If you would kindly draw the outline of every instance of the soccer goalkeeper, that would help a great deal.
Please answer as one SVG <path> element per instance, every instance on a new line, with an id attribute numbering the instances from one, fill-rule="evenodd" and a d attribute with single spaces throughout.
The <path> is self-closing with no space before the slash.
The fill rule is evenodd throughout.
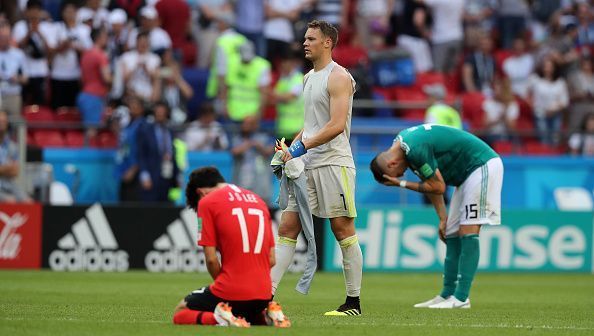
<path id="1" fill-rule="evenodd" d="M 503 178 L 503 164 L 498 155 L 484 142 L 470 133 L 446 126 L 425 124 L 403 130 L 398 135 L 389 149 L 377 155 L 372 161 L 370 167 L 377 181 L 389 186 L 397 186 L 422 193 L 428 196 L 434 206 L 439 218 L 439 238 L 446 243 L 446 256 L 444 264 L 443 288 L 440 294 L 430 300 L 413 306 L 419 308 L 470 308 L 469 291 L 479 263 L 479 233 L 482 225 L 499 225 L 502 182 Z M 449 216 L 446 210 L 443 195 L 448 184 L 456 188 L 451 200 Z M 419 182 L 404 181 L 401 178 L 408 167 L 422 180 Z"/>

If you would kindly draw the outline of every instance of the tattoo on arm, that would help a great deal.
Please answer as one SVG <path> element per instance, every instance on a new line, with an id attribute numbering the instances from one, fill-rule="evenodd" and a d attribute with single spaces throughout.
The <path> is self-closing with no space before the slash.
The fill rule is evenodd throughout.
<path id="1" fill-rule="evenodd" d="M 418 192 L 423 193 L 427 192 L 426 191 L 426 190 L 425 186 L 424 181 L 418 183 Z"/>

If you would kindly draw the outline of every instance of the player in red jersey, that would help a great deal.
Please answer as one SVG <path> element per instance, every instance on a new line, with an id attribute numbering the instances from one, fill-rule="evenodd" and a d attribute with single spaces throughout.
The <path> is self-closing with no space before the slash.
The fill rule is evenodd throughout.
<path id="1" fill-rule="evenodd" d="M 227 183 L 215 167 L 205 167 L 194 170 L 191 174 L 186 189 L 186 202 L 189 207 L 198 213 L 199 231 L 198 245 L 203 246 L 207 268 L 214 281 L 211 285 L 193 291 L 180 302 L 175 309 L 173 320 L 174 324 L 194 324 L 248 327 L 252 324 L 257 325 L 271 325 L 279 327 L 289 327 L 290 322 L 278 304 L 271 300 L 271 287 L 270 268 L 275 264 L 274 243 L 270 215 L 266 204 L 259 196 L 248 190 Z M 221 255 L 222 265 L 216 254 L 217 249 Z"/>

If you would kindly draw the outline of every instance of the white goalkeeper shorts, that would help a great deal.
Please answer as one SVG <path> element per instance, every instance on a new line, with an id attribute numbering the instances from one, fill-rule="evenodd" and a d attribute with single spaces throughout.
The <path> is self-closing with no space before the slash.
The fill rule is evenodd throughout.
<path id="1" fill-rule="evenodd" d="M 353 218 L 357 216 L 354 198 L 355 186 L 355 169 L 341 166 L 324 166 L 305 170 L 307 178 L 307 185 L 310 209 L 313 215 L 322 218 L 348 217 Z M 293 192 L 289 193 L 288 207 L 283 211 L 299 212 Z"/>
<path id="2" fill-rule="evenodd" d="M 501 194 L 504 170 L 501 158 L 497 157 L 490 160 L 487 163 L 473 171 L 463 183 L 454 190 L 450 205 L 450 210 L 446 227 L 446 237 L 455 234 L 459 231 L 460 225 L 499 225 L 501 222 Z"/>

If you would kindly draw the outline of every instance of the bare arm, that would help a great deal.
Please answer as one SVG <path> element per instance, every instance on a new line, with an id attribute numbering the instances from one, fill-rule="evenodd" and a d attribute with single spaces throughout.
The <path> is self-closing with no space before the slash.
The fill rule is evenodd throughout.
<path id="1" fill-rule="evenodd" d="M 272 247 L 270 250 L 269 261 L 271 269 L 276 263 L 275 251 L 275 247 Z"/>
<path id="2" fill-rule="evenodd" d="M 330 98 L 330 119 L 327 124 L 322 127 L 315 135 L 302 141 L 306 149 L 310 149 L 327 143 L 343 132 L 346 125 L 350 102 L 353 91 L 352 83 L 350 75 L 345 71 L 333 71 L 330 75 L 328 81 L 328 90 Z"/>
<path id="3" fill-rule="evenodd" d="M 406 185 L 405 188 L 411 190 L 419 192 L 427 195 L 431 194 L 440 195 L 444 194 L 447 186 L 438 168 L 434 175 L 430 178 L 426 180 L 419 182 L 406 181 Z M 392 186 L 400 186 L 400 182 L 403 181 L 398 178 L 386 175 L 382 176 L 389 181 L 384 183 L 385 185 Z"/>
<path id="4" fill-rule="evenodd" d="M 216 252 L 216 247 L 209 246 L 205 246 L 204 248 L 204 252 L 206 264 L 209 273 L 213 279 L 214 280 L 219 275 L 221 268 L 221 266 L 218 258 Z"/>
<path id="5" fill-rule="evenodd" d="M 441 240 L 445 242 L 445 231 L 447 220 L 447 211 L 443 195 L 439 194 L 426 194 L 429 199 L 433 205 L 438 216 L 439 220 L 439 236 Z"/>

